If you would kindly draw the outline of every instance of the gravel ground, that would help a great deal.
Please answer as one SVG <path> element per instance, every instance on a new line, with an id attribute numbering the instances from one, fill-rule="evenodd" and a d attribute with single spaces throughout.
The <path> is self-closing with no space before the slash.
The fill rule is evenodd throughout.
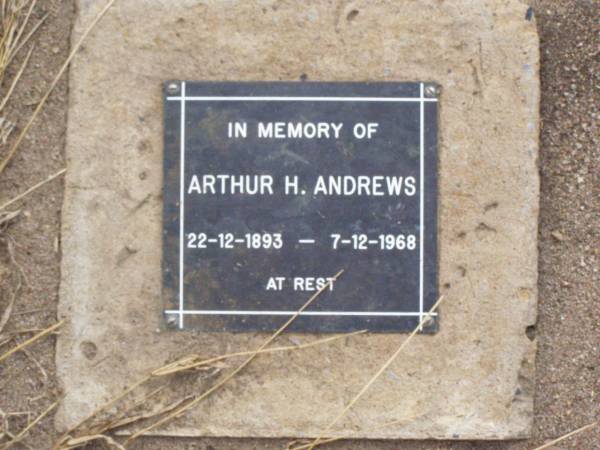
<path id="1" fill-rule="evenodd" d="M 333 449 L 499 449 L 508 450 L 529 448 L 600 418 L 600 135 L 599 131 L 600 83 L 600 0 L 532 0 L 541 40 L 542 73 L 542 124 L 540 166 L 542 180 L 539 245 L 539 319 L 535 332 L 538 344 L 534 437 L 529 441 L 503 443 L 346 441 L 326 447 Z M 4 310 L 14 285 L 14 268 L 9 261 L 8 242 L 13 242 L 15 258 L 27 275 L 27 284 L 20 292 L 7 331 L 44 327 L 54 322 L 59 278 L 60 246 L 59 225 L 63 183 L 57 179 L 20 204 L 21 214 L 0 236 L 0 311 Z M 64 166 L 64 139 L 67 109 L 67 84 L 63 79 L 14 161 L 0 177 L 0 204 Z M 53 12 L 38 34 L 32 59 L 5 115 L 22 127 L 67 54 L 74 9 L 71 0 L 40 0 L 35 10 L 38 18 L 46 11 Z M 54 374 L 54 340 L 50 338 L 33 345 L 28 353 L 19 353 L 0 365 L 0 413 L 29 413 L 32 418 L 61 396 Z M 220 450 L 249 449 L 282 449 L 284 441 L 218 439 L 184 440 L 148 438 L 140 441 L 135 448 Z M 561 444 L 555 448 L 585 450 L 600 449 L 600 425 Z M 51 419 L 44 419 L 26 442 L 33 449 L 48 449 L 54 434 Z M 8 420 L 11 430 L 18 431 L 27 421 L 25 414 L 10 414 Z M 0 155 L 7 149 L 0 146 Z"/>

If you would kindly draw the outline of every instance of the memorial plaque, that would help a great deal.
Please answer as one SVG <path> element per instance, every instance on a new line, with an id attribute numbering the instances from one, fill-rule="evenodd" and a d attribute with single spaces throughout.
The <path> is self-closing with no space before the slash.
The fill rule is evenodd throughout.
<path id="1" fill-rule="evenodd" d="M 163 232 L 163 293 L 167 323 L 175 327 L 208 331 L 274 331 L 316 292 L 326 286 L 319 298 L 293 323 L 289 330 L 315 332 L 340 332 L 365 329 L 375 332 L 406 332 L 415 328 L 437 299 L 437 86 L 427 83 L 242 82 L 238 83 L 170 81 L 164 85 L 164 203 Z M 439 326 L 435 313 L 422 329 L 434 333 Z M 334 282 L 331 278 L 343 268 L 344 274 Z"/>

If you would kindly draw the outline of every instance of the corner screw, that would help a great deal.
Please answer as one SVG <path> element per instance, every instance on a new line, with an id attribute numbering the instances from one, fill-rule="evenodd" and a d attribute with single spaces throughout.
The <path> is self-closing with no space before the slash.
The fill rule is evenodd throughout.
<path id="1" fill-rule="evenodd" d="M 426 96 L 430 97 L 434 97 L 438 94 L 438 90 L 436 86 L 432 85 L 429 85 L 425 87 L 425 92 Z"/>
<path id="2" fill-rule="evenodd" d="M 433 317 L 430 314 L 423 319 L 422 324 L 423 327 L 428 327 L 432 325 L 433 325 L 434 321 Z"/>
<path id="3" fill-rule="evenodd" d="M 178 92 L 179 88 L 179 84 L 172 82 L 173 83 L 169 83 L 167 87 L 167 92 L 170 94 L 175 94 Z"/>
<path id="4" fill-rule="evenodd" d="M 169 328 L 173 328 L 176 326 L 177 320 L 175 316 L 169 316 L 167 320 L 167 325 Z"/>

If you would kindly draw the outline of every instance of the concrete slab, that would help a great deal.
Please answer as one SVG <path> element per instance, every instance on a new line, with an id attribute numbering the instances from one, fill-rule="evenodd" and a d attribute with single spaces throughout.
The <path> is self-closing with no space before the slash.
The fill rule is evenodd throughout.
<path id="1" fill-rule="evenodd" d="M 390 438 L 502 439 L 528 436 L 531 425 L 535 344 L 525 332 L 536 318 L 538 179 L 538 40 L 534 23 L 526 19 L 526 5 L 516 0 L 420 1 L 281 2 L 273 1 L 120 0 L 98 25 L 71 67 L 67 155 L 68 169 L 63 216 L 60 316 L 70 319 L 57 341 L 57 368 L 67 396 L 56 418 L 59 428 L 68 427 L 152 369 L 189 351 L 210 355 L 255 348 L 266 338 L 264 334 L 220 334 L 161 331 L 161 293 L 162 81 L 169 79 L 224 80 L 297 80 L 302 75 L 311 80 L 431 80 L 442 85 L 440 112 L 440 289 L 446 296 L 438 335 L 418 336 L 334 432 L 355 432 L 355 437 Z M 196 436 L 316 436 L 400 343 L 406 335 L 366 335 L 323 347 L 262 357 L 226 388 L 157 434 Z M 92 0 L 81 0 L 73 37 L 77 38 L 103 4 Z M 318 336 L 284 335 L 282 343 L 315 340 Z M 384 422 L 407 419 L 395 427 L 376 428 Z"/>

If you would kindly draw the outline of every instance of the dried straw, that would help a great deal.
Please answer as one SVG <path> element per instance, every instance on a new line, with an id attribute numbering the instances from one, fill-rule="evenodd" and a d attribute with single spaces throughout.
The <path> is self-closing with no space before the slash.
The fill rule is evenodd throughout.
<path id="1" fill-rule="evenodd" d="M 259 354 L 274 340 L 323 292 L 342 275 L 343 271 L 342 269 L 326 284 L 312 296 L 308 300 L 303 306 L 274 333 L 260 346 L 241 364 L 226 376 L 203 393 L 194 398 L 163 418 L 143 429 L 138 431 L 125 441 L 126 446 L 137 438 L 163 424 L 181 415 L 202 401 L 223 386 L 240 372 L 253 361 L 255 357 Z"/>
<path id="2" fill-rule="evenodd" d="M 60 327 L 65 321 L 64 319 L 45 329 L 22 343 L 11 349 L 7 352 L 1 355 L 0 356 L 0 362 L 1 362 L 8 358 L 8 357 L 24 348 L 25 348 L 34 343 L 40 339 L 50 334 Z"/>
<path id="3" fill-rule="evenodd" d="M 18 71 L 13 80 L 7 92 L 0 103 L 0 112 L 2 111 L 8 102 L 26 67 L 29 61 L 33 51 L 34 47 L 32 46 L 26 56 Z"/>
<path id="4" fill-rule="evenodd" d="M 85 30 L 78 41 L 73 48 L 57 74 L 51 83 L 48 89 L 40 101 L 26 125 L 21 131 L 5 157 L 0 163 L 0 174 L 2 173 L 17 151 L 25 136 L 28 132 L 36 118 L 45 105 L 46 102 L 71 62 L 79 50 L 84 41 L 95 26 L 111 7 L 116 0 L 109 0 L 106 4 L 96 16 Z"/>
<path id="5" fill-rule="evenodd" d="M 308 448 L 310 450 L 314 449 L 314 447 L 322 443 L 321 439 L 354 405 L 364 394 L 380 376 L 394 361 L 397 357 L 417 333 L 421 330 L 424 323 L 428 320 L 430 316 L 437 308 L 444 298 L 442 295 L 429 311 L 429 315 L 426 317 L 422 317 L 419 323 L 407 338 L 402 343 L 399 347 L 379 369 L 354 397 L 334 419 L 326 428 L 321 431 L 316 439 L 312 442 Z"/>
<path id="6" fill-rule="evenodd" d="M 33 428 L 48 414 L 58 405 L 58 401 L 51 405 L 39 415 L 9 442 L 0 447 L 0 450 L 7 450 L 22 440 L 32 428 Z"/>
<path id="7" fill-rule="evenodd" d="M 589 424 L 570 432 L 559 437 L 541 446 L 537 447 L 532 450 L 541 450 L 549 448 L 556 444 L 573 436 L 580 433 L 592 428 L 598 424 L 598 422 L 594 422 Z"/>
<path id="8" fill-rule="evenodd" d="M 32 192 L 36 190 L 66 172 L 66 167 L 57 172 L 40 182 L 29 188 L 25 191 L 0 206 L 0 212 L 14 203 L 20 200 Z"/>
<path id="9" fill-rule="evenodd" d="M 252 355 L 257 351 L 240 351 L 202 360 L 196 355 L 187 356 L 179 360 L 164 366 L 152 372 L 152 376 L 163 376 L 185 371 L 204 366 L 210 366 L 217 362 L 236 357 Z M 320 345 L 364 333 L 368 330 L 358 331 L 330 337 L 305 343 L 271 348 L 267 348 L 257 353 L 261 354 L 298 350 Z"/>
<path id="10" fill-rule="evenodd" d="M 165 388 L 166 384 L 152 392 L 134 405 L 121 413 L 118 417 L 96 425 L 89 425 L 84 429 L 84 425 L 92 420 L 127 396 L 139 387 L 152 379 L 168 376 L 199 368 L 211 368 L 223 360 L 239 357 L 304 349 L 328 343 L 365 333 L 367 329 L 354 332 L 347 333 L 316 340 L 310 342 L 251 351 L 245 351 L 235 352 L 205 359 L 201 359 L 199 355 L 189 355 L 167 364 L 155 370 L 135 383 L 120 394 L 95 410 L 89 415 L 65 433 L 55 444 L 54 449 L 63 449 L 74 448 L 72 435 L 77 430 L 83 430 L 88 435 L 101 435 L 116 428 L 142 420 L 163 415 L 174 409 L 172 405 L 156 413 L 139 415 L 128 417 L 124 415 L 144 403 L 146 399 Z M 193 401 L 198 396 L 192 396 L 176 402 L 176 408 L 186 401 L 186 409 L 191 407 L 187 402 Z M 318 292 L 308 301 L 313 301 L 319 293 Z M 340 275 L 338 273 L 332 282 Z M 153 423 L 152 427 L 159 426 Z M 327 285 L 322 290 L 326 290 Z"/>

